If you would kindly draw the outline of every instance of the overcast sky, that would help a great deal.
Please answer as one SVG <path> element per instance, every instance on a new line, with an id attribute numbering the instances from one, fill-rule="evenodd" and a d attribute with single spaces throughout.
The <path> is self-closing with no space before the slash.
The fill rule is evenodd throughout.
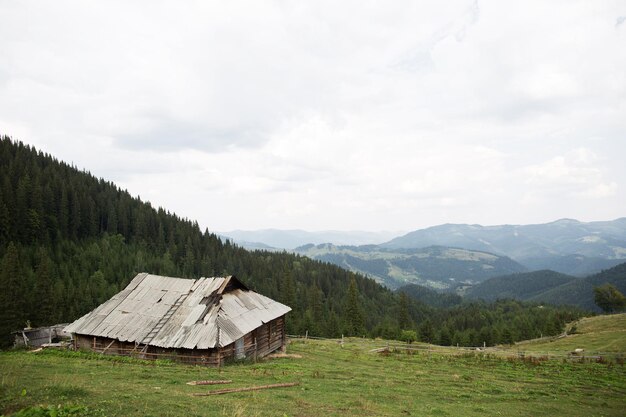
<path id="1" fill-rule="evenodd" d="M 194 220 L 213 231 L 274 228 L 316 230 L 410 230 L 443 223 L 520 224 L 545 222 L 565 217 L 583 220 L 609 220 L 626 215 L 626 1 L 340 1 L 236 1 L 160 2 L 0 1 L 0 132 L 50 153 L 169 210 Z"/>

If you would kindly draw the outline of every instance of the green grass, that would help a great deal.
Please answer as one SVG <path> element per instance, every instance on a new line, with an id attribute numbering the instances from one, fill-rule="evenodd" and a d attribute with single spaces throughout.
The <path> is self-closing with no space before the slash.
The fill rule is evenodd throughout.
<path id="1" fill-rule="evenodd" d="M 126 359 L 114 360 L 93 355 L 52 352 L 6 352 L 0 354 L 0 413 L 8 414 L 23 408 L 41 405 L 48 406 L 87 407 L 84 415 L 105 416 L 318 416 L 476 416 L 495 415 L 518 416 L 622 416 L 626 407 L 626 368 L 620 364 L 580 363 L 565 363 L 558 361 L 527 362 L 474 354 L 459 356 L 423 352 L 417 354 L 397 353 L 385 354 L 369 353 L 370 349 L 385 343 L 382 341 L 348 340 L 344 348 L 332 341 L 294 341 L 287 352 L 299 354 L 302 358 L 280 358 L 253 364 L 230 365 L 220 370 L 167 363 L 155 364 Z M 300 382 L 296 387 L 195 398 L 189 394 L 230 387 L 243 387 L 284 382 Z M 232 379 L 233 384 L 214 387 L 185 385 L 189 380 Z"/>
<path id="2" fill-rule="evenodd" d="M 606 315 L 591 317 L 587 317 L 569 325 L 568 330 L 575 326 L 576 330 L 576 334 L 570 334 L 563 338 L 552 340 L 543 340 L 522 342 L 515 344 L 515 349 L 531 352 L 560 353 L 566 354 L 578 348 L 584 349 L 585 354 L 602 353 L 622 353 L 626 352 L 626 313 L 622 314 Z"/>

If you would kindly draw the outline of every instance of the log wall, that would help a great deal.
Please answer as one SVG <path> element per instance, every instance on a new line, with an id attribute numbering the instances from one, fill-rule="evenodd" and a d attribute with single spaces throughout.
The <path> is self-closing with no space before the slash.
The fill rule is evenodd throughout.
<path id="1" fill-rule="evenodd" d="M 133 342 L 124 342 L 104 337 L 96 337 L 87 335 L 73 334 L 74 350 L 85 350 L 110 355 L 116 355 L 131 356 L 143 359 L 168 359 L 190 364 L 218 366 L 235 358 L 235 342 L 219 349 L 181 349 L 163 348 L 151 346 L 144 350 L 144 345 L 137 345 Z M 285 317 L 282 316 L 257 328 L 244 336 L 244 347 L 245 357 L 252 359 L 261 358 L 284 347 L 286 342 L 285 323 Z"/>

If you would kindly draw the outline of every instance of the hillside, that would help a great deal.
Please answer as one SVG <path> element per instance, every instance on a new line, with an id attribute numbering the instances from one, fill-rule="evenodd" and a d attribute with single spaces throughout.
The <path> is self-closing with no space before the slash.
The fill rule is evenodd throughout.
<path id="1" fill-rule="evenodd" d="M 622 293 L 626 293 L 626 262 L 615 267 L 590 276 L 583 279 L 573 280 L 569 282 L 548 290 L 529 298 L 529 300 L 545 302 L 557 305 L 574 305 L 589 310 L 600 311 L 594 301 L 593 287 L 608 283 L 615 285 Z"/>
<path id="2" fill-rule="evenodd" d="M 584 349 L 586 355 L 592 355 L 600 353 L 622 353 L 626 352 L 626 313 L 621 314 L 603 315 L 591 317 L 586 317 L 569 324 L 567 329 L 568 333 L 566 337 L 548 341 L 544 340 L 533 340 L 516 343 L 515 349 L 519 349 L 530 352 L 567 354 L 578 348 Z"/>
<path id="3" fill-rule="evenodd" d="M 571 305 L 587 310 L 599 312 L 599 308 L 595 305 L 593 287 L 608 283 L 615 285 L 622 293 L 626 292 L 626 263 L 621 264 L 585 278 L 577 278 L 547 270 L 516 274 L 492 278 L 466 289 L 464 295 L 468 298 L 475 299 L 492 300 L 508 298 L 525 301 L 543 302 L 555 305 Z"/>
<path id="4" fill-rule="evenodd" d="M 613 265 L 602 263 L 602 260 L 622 260 L 626 258 L 626 217 L 611 221 L 593 222 L 586 223 L 568 219 L 564 219 L 549 223 L 532 225 L 510 225 L 488 226 L 461 224 L 447 224 L 414 231 L 383 244 L 380 246 L 391 249 L 404 248 L 422 248 L 434 245 L 450 246 L 490 252 L 507 256 L 532 269 L 549 269 L 564 273 L 575 274 L 583 274 Z M 575 259 L 567 258 L 571 255 L 577 255 Z"/>
<path id="5" fill-rule="evenodd" d="M 370 332 L 382 323 L 397 327 L 396 313 L 399 297 L 372 280 L 337 267 L 294 254 L 260 251 L 250 252 L 221 239 L 207 230 L 202 231 L 196 222 L 178 217 L 162 208 L 156 208 L 112 184 L 4 136 L 0 141 L 0 331 L 0 347 L 8 342 L 8 332 L 26 326 L 27 319 L 33 326 L 72 321 L 119 291 L 139 272 L 147 271 L 155 274 L 186 277 L 235 275 L 253 289 L 292 307 L 287 326 L 289 333 L 308 330 L 313 334 L 332 336 Z M 344 314 L 349 302 L 358 306 L 352 315 Z"/>
<path id="6" fill-rule="evenodd" d="M 507 298 L 522 300 L 530 299 L 546 291 L 567 283 L 578 280 L 577 278 L 556 272 L 547 270 L 536 271 L 491 278 L 466 290 L 464 294 L 467 298 L 480 299 L 489 301 Z"/>
<path id="7" fill-rule="evenodd" d="M 523 266 L 508 258 L 485 252 L 445 247 L 432 247 L 417 249 L 388 249 L 373 245 L 359 246 L 336 246 L 331 244 L 311 245 L 296 248 L 295 252 L 301 255 L 335 264 L 349 270 L 366 275 L 391 288 L 396 288 L 408 284 L 417 284 L 435 288 L 450 288 L 461 282 L 476 283 L 495 276 L 525 271 Z"/>

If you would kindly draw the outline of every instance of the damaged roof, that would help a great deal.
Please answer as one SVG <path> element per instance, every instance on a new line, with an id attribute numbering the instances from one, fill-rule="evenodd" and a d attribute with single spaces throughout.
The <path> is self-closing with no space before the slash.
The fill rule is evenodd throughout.
<path id="1" fill-rule="evenodd" d="M 64 328 L 66 332 L 114 339 L 168 348 L 206 349 L 226 346 L 264 324 L 286 314 L 291 308 L 248 289 L 234 277 L 221 277 L 190 279 L 176 278 L 140 273 L 129 284 L 126 288 L 98 307 Z"/>

